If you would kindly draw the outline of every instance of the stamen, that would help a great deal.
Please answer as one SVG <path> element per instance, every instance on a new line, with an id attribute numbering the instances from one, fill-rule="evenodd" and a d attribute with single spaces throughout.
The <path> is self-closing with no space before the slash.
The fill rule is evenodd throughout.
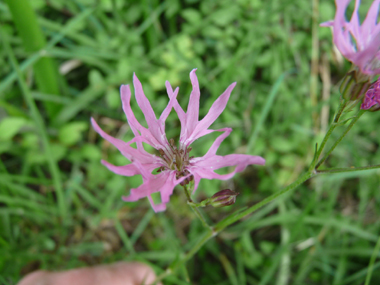
<path id="1" fill-rule="evenodd" d="M 162 157 L 166 163 L 164 169 L 162 170 L 168 169 L 181 171 L 176 175 L 180 175 L 178 177 L 186 176 L 190 174 L 189 173 L 186 169 L 186 168 L 189 164 L 189 154 L 188 154 L 192 149 L 191 147 L 187 147 L 183 144 L 179 149 L 176 145 L 175 141 L 172 137 L 169 141 L 169 144 L 167 148 L 158 150 Z M 188 184 L 190 180 L 186 181 L 188 182 L 184 181 Z"/>

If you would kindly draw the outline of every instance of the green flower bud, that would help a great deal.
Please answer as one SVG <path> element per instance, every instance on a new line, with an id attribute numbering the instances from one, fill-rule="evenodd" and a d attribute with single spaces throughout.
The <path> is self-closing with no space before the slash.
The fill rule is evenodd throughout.
<path id="1" fill-rule="evenodd" d="M 358 71 L 354 69 L 349 72 L 346 75 L 343 79 L 339 89 L 342 96 L 345 100 L 350 101 L 358 101 L 362 99 L 365 95 L 371 84 L 370 81 L 371 81 L 371 77 Z"/>

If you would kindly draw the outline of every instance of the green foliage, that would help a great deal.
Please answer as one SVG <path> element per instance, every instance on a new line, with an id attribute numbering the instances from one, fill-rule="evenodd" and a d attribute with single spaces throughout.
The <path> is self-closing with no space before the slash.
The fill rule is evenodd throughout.
<path id="1" fill-rule="evenodd" d="M 264 156 L 266 167 L 251 167 L 230 181 L 202 181 L 194 198 L 201 200 L 227 187 L 241 193 L 233 206 L 217 209 L 205 208 L 206 213 L 215 223 L 234 212 L 238 214 L 289 184 L 304 172 L 312 159 L 316 142 L 320 142 L 339 103 L 338 84 L 349 65 L 341 63 L 332 49 L 330 30 L 319 28 L 320 76 L 330 67 L 332 88 L 326 101 L 319 94 L 316 106 L 310 98 L 310 75 L 312 14 L 310 1 L 212 0 L 158 1 L 32 0 L 32 4 L 47 44 L 31 54 L 25 50 L 7 4 L 0 3 L 1 30 L 13 50 L 0 49 L 0 226 L 0 283 L 14 284 L 25 274 L 36 269 L 58 270 L 121 260 L 140 260 L 152 265 L 158 274 L 189 250 L 202 238 L 203 228 L 185 205 L 186 198 L 181 189 L 176 189 L 165 213 L 154 214 L 145 200 L 132 203 L 124 203 L 120 197 L 129 193 L 129 189 L 141 184 L 141 177 L 122 177 L 110 172 L 100 162 L 100 158 L 121 166 L 128 161 L 94 132 L 88 121 L 93 116 L 107 133 L 129 141 L 133 136 L 125 120 L 118 91 L 121 84 L 132 84 L 133 71 L 137 74 L 158 116 L 167 103 L 165 79 L 180 87 L 179 100 L 184 108 L 191 90 L 188 73 L 196 67 L 201 89 L 201 116 L 205 115 L 211 105 L 230 83 L 237 82 L 227 107 L 212 128 L 231 127 L 233 132 L 220 147 L 219 154 L 247 153 Z M 341 173 L 317 177 L 226 229 L 204 246 L 186 266 L 192 284 L 361 284 L 365 282 L 370 260 L 372 271 L 371 284 L 380 283 L 378 250 L 374 251 L 379 233 L 379 170 L 363 172 Z M 328 167 L 366 166 L 380 163 L 378 126 L 380 113 L 365 113 L 326 162 Z M 31 69 L 41 57 L 41 49 L 59 65 L 61 94 L 51 94 L 38 87 L 36 71 Z M 321 0 L 319 5 L 320 23 L 334 16 L 334 1 Z M 212 135 L 194 143 L 192 155 L 203 155 L 211 144 Z M 169 116 L 166 127 L 168 137 L 179 138 L 179 124 L 175 116 Z M 165 284 L 188 284 L 184 268 L 165 280 Z M 44 108 L 49 101 L 61 106 L 53 115 Z M 133 98 L 132 107 L 139 121 L 145 119 Z M 21 70 L 18 74 L 10 60 L 12 52 L 16 57 Z M 332 143 L 344 131 L 341 125 L 332 135 Z M 330 83 L 320 79 L 317 94 Z M 33 114 L 33 103 L 39 110 Z"/>

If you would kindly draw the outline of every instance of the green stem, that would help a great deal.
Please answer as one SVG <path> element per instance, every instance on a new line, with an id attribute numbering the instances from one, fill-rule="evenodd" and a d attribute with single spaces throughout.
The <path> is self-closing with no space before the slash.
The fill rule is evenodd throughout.
<path id="1" fill-rule="evenodd" d="M 301 184 L 309 179 L 315 175 L 316 174 L 309 171 L 307 172 L 301 176 L 295 181 L 280 191 L 275 193 L 263 200 L 236 215 L 232 217 L 228 217 L 216 224 L 215 229 L 216 232 L 219 232 L 228 226 L 254 212 L 267 204 L 271 202 L 280 196 L 296 188 Z"/>
<path id="2" fill-rule="evenodd" d="M 344 168 L 330 169 L 319 171 L 315 171 L 315 165 L 323 150 L 329 138 L 334 130 L 338 125 L 339 120 L 342 115 L 345 108 L 348 104 L 346 100 L 342 100 L 333 122 L 326 134 L 320 146 L 317 150 L 308 171 L 282 190 L 273 194 L 265 199 L 243 211 L 232 215 L 224 219 L 218 223 L 210 230 L 204 233 L 203 237 L 196 243 L 194 247 L 179 260 L 169 267 L 167 270 L 157 277 L 155 284 L 166 277 L 171 274 L 185 263 L 210 239 L 215 236 L 224 229 L 230 225 L 247 216 L 276 199 L 280 196 L 296 188 L 309 179 L 318 174 L 348 172 L 372 169 L 380 168 L 380 165 L 354 168 Z M 351 127 L 355 124 L 363 112 L 360 112 L 357 117 L 354 118 L 345 132 L 332 147 L 321 161 L 323 162 L 326 158 L 347 133 Z M 191 199 L 186 187 L 184 187 L 190 206 L 192 206 L 193 210 L 197 210 L 196 205 Z M 320 166 L 321 162 L 316 165 Z M 202 220 L 204 220 L 202 216 Z"/>
<path id="3" fill-rule="evenodd" d="M 157 283 L 165 278 L 170 275 L 183 265 L 198 252 L 199 249 L 210 239 L 215 236 L 216 236 L 217 233 L 212 231 L 207 231 L 203 236 L 190 251 L 186 253 L 183 257 L 172 265 L 167 268 L 162 274 L 158 275 L 153 284 L 157 284 Z"/>
<path id="4" fill-rule="evenodd" d="M 46 40 L 38 24 L 36 15 L 31 5 L 29 0 L 6 0 L 19 34 L 22 39 L 25 50 L 29 52 L 34 52 L 46 47 Z M 43 93 L 60 95 L 58 75 L 59 76 L 54 60 L 48 57 L 42 57 L 34 64 L 33 68 L 35 73 L 35 77 L 38 88 Z M 45 107 L 50 117 L 54 117 L 58 112 L 57 112 L 61 107 L 61 105 L 50 102 L 45 102 Z"/>
<path id="5" fill-rule="evenodd" d="M 176 262 L 156 278 L 154 285 L 155 284 L 170 275 L 185 263 L 209 240 L 215 236 L 221 231 L 228 226 L 242 218 L 243 218 L 269 203 L 278 197 L 294 189 L 307 180 L 315 175 L 314 173 L 308 172 L 298 178 L 295 182 L 294 182 L 282 190 L 272 195 L 258 203 L 252 206 L 246 210 L 232 217 L 228 217 L 217 224 L 214 228 L 205 232 L 202 238 L 193 246 L 191 250 L 184 255 L 181 259 Z"/>
<path id="6" fill-rule="evenodd" d="M 185 194 L 186 194 L 189 206 L 190 206 L 196 215 L 202 223 L 203 226 L 208 229 L 212 231 L 213 230 L 212 228 L 207 222 L 203 216 L 198 208 L 198 207 L 194 206 L 196 205 L 191 198 L 189 192 L 192 189 L 188 189 L 187 185 L 191 185 L 190 184 L 189 184 L 183 186 Z"/>
<path id="7" fill-rule="evenodd" d="M 18 75 L 18 79 L 20 87 L 24 96 L 24 98 L 28 105 L 37 128 L 39 130 L 48 163 L 53 180 L 54 187 L 57 194 L 58 206 L 59 212 L 63 222 L 67 216 L 67 212 L 62 185 L 60 173 L 58 166 L 54 158 L 52 150 L 49 141 L 45 125 L 29 89 L 24 80 L 23 75 L 21 71 L 15 56 L 10 46 L 6 33 L 0 28 L 0 35 L 3 40 L 6 52 L 7 52 L 10 59 L 12 65 Z"/>
<path id="8" fill-rule="evenodd" d="M 380 165 L 373 165 L 371 166 L 360 167 L 346 168 L 337 168 L 321 170 L 317 170 L 316 173 L 319 174 L 329 174 L 334 173 L 351 172 L 367 170 L 376 169 L 380 168 Z"/>
<path id="9" fill-rule="evenodd" d="M 346 135 L 350 130 L 353 126 L 365 112 L 365 110 L 360 110 L 358 114 L 352 119 L 348 127 L 333 145 L 327 152 L 319 162 L 315 165 L 315 169 L 318 169 L 324 162 L 336 147 Z M 319 156 L 318 157 L 319 159 Z"/>
<path id="10" fill-rule="evenodd" d="M 193 206 L 190 203 L 190 205 L 194 212 L 201 221 L 204 227 L 210 229 L 212 231 L 213 229 L 212 228 L 207 222 L 203 216 L 198 208 Z"/>
<path id="11" fill-rule="evenodd" d="M 311 164 L 310 168 L 313 169 L 315 168 L 313 164 L 319 159 L 319 158 L 329 138 L 336 127 L 343 112 L 345 107 L 346 107 L 347 103 L 345 100 L 341 100 L 341 102 L 338 110 L 334 118 L 333 122 L 330 126 L 320 146 L 317 151 L 316 156 L 316 160 L 312 162 L 312 166 Z"/>

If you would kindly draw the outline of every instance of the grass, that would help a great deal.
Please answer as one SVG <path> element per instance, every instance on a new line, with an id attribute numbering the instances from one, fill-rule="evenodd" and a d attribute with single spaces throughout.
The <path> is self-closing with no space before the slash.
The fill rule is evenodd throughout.
<path id="1" fill-rule="evenodd" d="M 157 114 L 163 110 L 167 101 L 165 79 L 180 87 L 179 100 L 184 107 L 190 93 L 189 71 L 197 66 L 201 89 L 201 117 L 230 83 L 238 82 L 227 106 L 213 128 L 232 127 L 233 131 L 221 146 L 219 154 L 246 153 L 264 156 L 266 167 L 251 167 L 230 181 L 202 181 L 195 197 L 199 201 L 222 189 L 231 188 L 241 193 L 235 205 L 225 208 L 205 208 L 204 212 L 216 224 L 235 211 L 243 211 L 293 182 L 306 170 L 312 159 L 316 142 L 320 143 L 326 130 L 326 122 L 331 122 L 339 104 L 338 84 L 350 65 L 338 60 L 332 49 L 330 31 L 326 28 L 315 29 L 315 24 L 334 17 L 334 1 L 321 0 L 313 10 L 311 1 L 174 1 L 55 1 L 31 1 L 47 43 L 40 51 L 25 51 L 7 4 L 0 3 L 1 30 L 0 75 L 0 284 L 15 284 L 27 273 L 37 269 L 60 270 L 122 260 L 138 260 L 150 264 L 158 274 L 194 247 L 203 236 L 203 228 L 189 207 L 181 189 L 175 189 L 166 212 L 155 214 L 144 199 L 133 203 L 125 203 L 119 198 L 141 183 L 141 177 L 124 178 L 109 172 L 98 162 L 102 158 L 121 166 L 126 160 L 91 129 L 89 119 L 93 116 L 107 132 L 125 140 L 133 138 L 121 109 L 118 91 L 120 84 L 131 84 L 133 72 L 137 74 Z M 374 284 L 380 283 L 379 260 L 379 170 L 317 176 L 226 229 L 210 240 L 178 271 L 165 279 L 165 284 Z M 364 113 L 321 168 L 363 167 L 380 163 L 378 127 L 379 113 Z M 60 94 L 48 94 L 37 85 L 32 67 L 44 55 L 52 56 L 61 71 Z M 166 136 L 177 138 L 180 130 L 176 116 L 168 116 Z M 194 155 L 204 155 L 212 141 L 207 137 L 193 143 Z M 331 147 L 348 126 L 338 126 L 327 144 Z M 43 107 L 50 102 L 60 105 L 59 111 L 52 115 Z M 141 121 L 144 117 L 132 99 L 135 116 Z M 310 69 L 312 60 L 320 69 Z"/>

